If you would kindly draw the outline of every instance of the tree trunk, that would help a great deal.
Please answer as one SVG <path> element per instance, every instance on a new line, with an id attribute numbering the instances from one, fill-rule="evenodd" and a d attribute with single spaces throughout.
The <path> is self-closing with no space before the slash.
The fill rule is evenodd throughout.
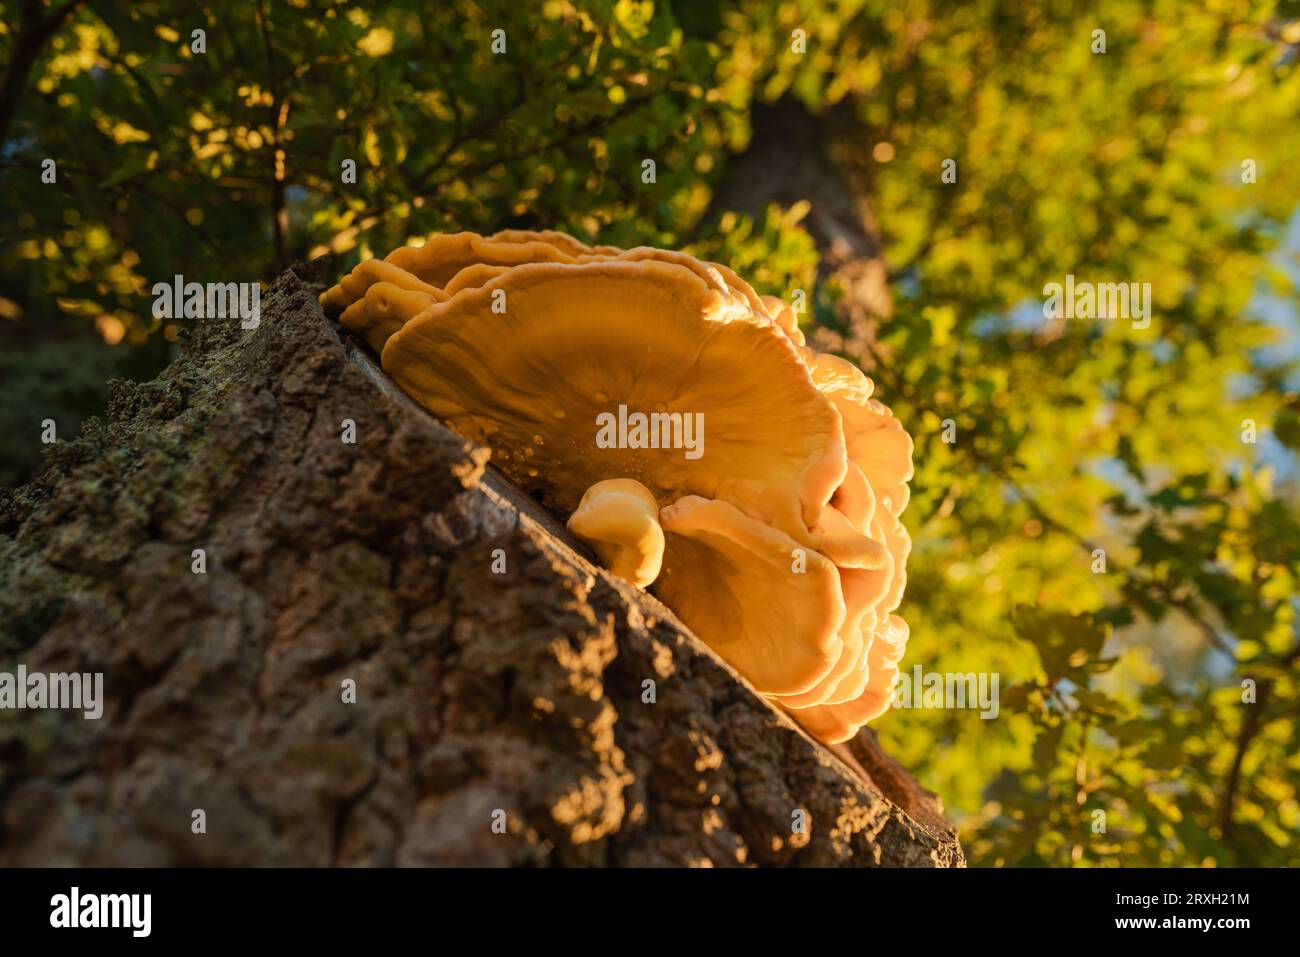
<path id="1" fill-rule="evenodd" d="M 806 200 L 810 207 L 804 223 L 820 254 L 820 278 L 833 280 L 843 292 L 838 306 L 844 325 L 852 330 L 850 337 L 869 334 L 873 321 L 891 315 L 892 305 L 880 232 L 870 200 L 870 166 L 863 148 L 864 135 L 856 121 L 852 102 L 846 101 L 816 117 L 799 102 L 788 97 L 773 104 L 756 104 L 751 112 L 752 137 L 746 150 L 730 162 L 714 194 L 706 220 L 732 209 L 758 218 L 771 202 L 785 208 Z M 825 347 L 834 349 L 838 343 L 828 342 Z"/>
<path id="2" fill-rule="evenodd" d="M 692 635 L 658 601 L 599 570 L 556 521 L 486 464 L 487 454 L 449 431 L 396 389 L 366 354 L 342 339 L 315 304 L 320 261 L 279 277 L 264 300 L 260 328 L 245 333 L 235 320 L 204 320 L 179 359 L 152 383 L 115 383 L 105 423 L 92 420 L 79 438 L 53 445 L 43 479 L 0 499 L 0 671 L 104 673 L 103 717 L 94 721 L 73 710 L 0 710 L 0 865 L 738 865 L 961 865 L 962 852 L 936 801 L 882 754 L 869 733 L 834 753 L 811 740 Z M 356 443 L 342 440 L 351 419 Z"/>

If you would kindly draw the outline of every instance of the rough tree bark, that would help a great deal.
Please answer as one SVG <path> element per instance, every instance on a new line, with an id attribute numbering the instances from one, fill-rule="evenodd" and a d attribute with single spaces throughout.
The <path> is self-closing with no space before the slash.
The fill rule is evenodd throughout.
<path id="1" fill-rule="evenodd" d="M 259 329 L 243 333 L 235 321 L 206 320 L 179 359 L 152 383 L 115 385 L 106 420 L 55 446 L 44 478 L 0 500 L 0 671 L 104 672 L 106 708 L 97 722 L 72 711 L 0 711 L 0 865 L 63 864 L 222 865 L 961 865 L 962 852 L 936 801 L 882 754 L 869 733 L 836 753 L 819 746 L 764 701 L 652 598 L 600 571 L 552 518 L 485 464 L 486 456 L 408 400 L 323 317 L 315 301 L 311 266 L 280 276 L 266 297 Z M 194 810 L 205 811 L 207 833 L 193 833 Z M 341 700 L 345 680 L 356 682 L 356 703 Z M 191 570 L 198 547 L 206 553 L 206 574 Z M 355 445 L 340 439 L 348 419 L 355 421 Z M 808 816 L 804 834 L 791 830 L 798 809 Z M 504 574 L 492 573 L 494 554 L 506 556 Z M 505 834 L 492 831 L 497 811 L 504 812 Z"/>

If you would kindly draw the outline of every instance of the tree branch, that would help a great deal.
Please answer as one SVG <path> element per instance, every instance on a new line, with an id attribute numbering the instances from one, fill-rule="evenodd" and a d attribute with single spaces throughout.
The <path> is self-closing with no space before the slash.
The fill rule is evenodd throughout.
<path id="1" fill-rule="evenodd" d="M 1234 758 L 1225 782 L 1223 794 L 1220 799 L 1219 816 L 1220 840 L 1226 847 L 1229 843 L 1229 835 L 1233 827 L 1233 816 L 1235 799 L 1239 791 L 1244 760 L 1249 746 L 1266 722 L 1262 719 L 1274 685 L 1273 679 L 1267 677 L 1258 683 L 1256 700 L 1244 719 L 1236 740 Z M 1300 658 L 1300 645 L 1281 659 L 1281 665 L 1286 668 Z"/>
<path id="2" fill-rule="evenodd" d="M 26 0 L 21 4 L 22 14 L 21 24 L 14 38 L 13 56 L 0 84 L 0 145 L 4 144 L 21 96 L 25 89 L 31 72 L 46 43 L 73 12 L 83 4 L 85 0 L 68 0 L 52 9 L 48 16 L 42 17 L 39 12 L 39 5 L 33 0 Z"/>

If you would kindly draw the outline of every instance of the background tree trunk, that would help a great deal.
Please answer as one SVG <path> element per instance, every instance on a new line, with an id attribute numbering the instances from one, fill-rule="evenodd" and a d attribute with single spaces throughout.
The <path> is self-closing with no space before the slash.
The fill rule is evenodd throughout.
<path id="1" fill-rule="evenodd" d="M 964 863 L 960 848 L 936 801 L 879 751 L 870 733 L 832 754 L 771 707 L 653 598 L 603 573 L 553 519 L 486 465 L 487 452 L 454 435 L 398 391 L 360 350 L 342 340 L 315 303 L 317 263 L 280 276 L 264 300 L 260 328 L 244 333 L 236 320 L 205 320 L 180 358 L 152 383 L 115 383 L 106 420 L 53 447 L 44 478 L 0 499 L 0 670 L 104 672 L 106 704 L 100 721 L 69 711 L 0 711 L 0 864 L 139 865 L 362 864 L 622 865 L 747 864 L 948 866 Z M 341 441 L 346 419 L 355 422 L 356 444 Z M 345 681 L 355 681 L 356 703 L 342 701 Z M 194 833 L 194 811 L 204 811 L 207 832 Z M 206 553 L 206 573 L 191 570 L 199 548 Z M 800 809 L 808 816 L 804 834 L 791 829 Z"/>
<path id="2" fill-rule="evenodd" d="M 811 206 L 803 223 L 820 253 L 820 279 L 832 279 L 844 292 L 838 305 L 844 326 L 851 330 L 849 339 L 871 335 L 874 320 L 890 316 L 892 305 L 880 231 L 871 203 L 870 157 L 863 144 L 867 138 L 855 119 L 853 103 L 847 100 L 815 117 L 798 101 L 787 97 L 773 104 L 756 103 L 751 112 L 752 137 L 747 149 L 729 163 L 711 201 L 710 213 L 705 220 L 731 209 L 760 218 L 770 202 L 787 208 L 803 200 Z M 846 343 L 824 340 L 827 330 L 821 329 L 824 348 L 843 348 Z"/>

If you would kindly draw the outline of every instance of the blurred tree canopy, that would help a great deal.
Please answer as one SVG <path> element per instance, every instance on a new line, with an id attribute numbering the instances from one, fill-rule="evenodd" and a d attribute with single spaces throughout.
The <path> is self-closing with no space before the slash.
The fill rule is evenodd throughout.
<path id="1" fill-rule="evenodd" d="M 1003 708 L 994 721 L 967 710 L 897 710 L 876 723 L 887 746 L 950 806 L 974 864 L 1300 865 L 1299 631 L 1300 515 L 1297 486 L 1300 241 L 1300 4 L 1234 0 L 1011 4 L 988 0 L 792 0 L 727 3 L 549 0 L 537 3 L 136 2 L 0 1 L 0 362 L 4 481 L 15 482 L 34 465 L 41 419 L 67 422 L 93 411 L 109 374 L 152 375 L 184 336 L 183 320 L 154 319 L 149 287 L 178 273 L 200 281 L 267 280 L 294 259 L 327 251 L 360 258 L 438 230 L 555 227 L 600 242 L 690 247 L 732 264 L 765 292 L 810 291 L 809 325 L 837 335 L 916 439 L 917 480 L 905 519 L 916 542 L 903 612 L 913 628 L 905 670 L 999 673 Z M 753 110 L 780 101 L 839 123 L 842 161 L 877 227 L 892 308 L 855 333 L 843 286 L 804 224 L 808 203 L 775 204 L 752 216 L 713 202 L 751 136 Z M 1066 278 L 1152 284 L 1151 327 L 1110 319 L 1044 320 L 1043 285 Z"/>

